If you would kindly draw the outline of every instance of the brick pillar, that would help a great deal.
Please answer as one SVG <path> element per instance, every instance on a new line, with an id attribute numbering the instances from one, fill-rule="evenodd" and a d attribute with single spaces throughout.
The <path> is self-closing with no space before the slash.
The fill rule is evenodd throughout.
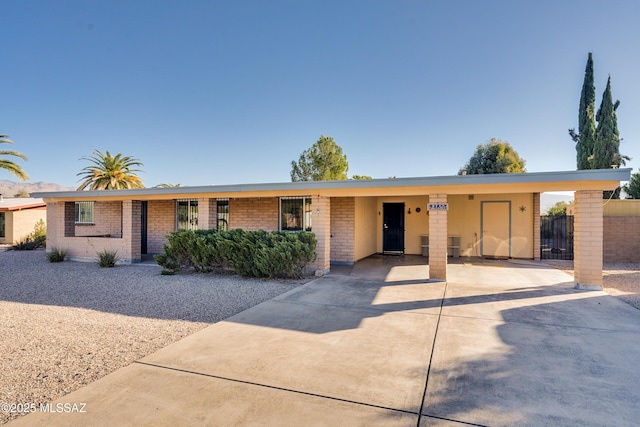
<path id="1" fill-rule="evenodd" d="M 63 228 L 65 237 L 75 237 L 75 202 L 64 202 Z"/>
<path id="2" fill-rule="evenodd" d="M 122 202 L 122 243 L 121 247 L 123 252 L 118 254 L 121 259 L 130 262 L 141 262 L 141 229 L 142 223 L 141 219 L 142 205 L 141 201 L 136 201 L 126 200 Z"/>
<path id="3" fill-rule="evenodd" d="M 330 198 L 321 196 L 314 196 L 312 200 L 312 229 L 315 235 L 317 242 L 316 252 L 317 256 L 316 262 L 311 266 L 316 270 L 316 274 L 327 274 L 330 270 L 330 247 L 331 243 L 330 236 Z"/>
<path id="4" fill-rule="evenodd" d="M 540 260 L 541 255 L 540 250 L 541 250 L 540 233 L 540 193 L 534 193 L 533 196 L 533 256 L 534 260 Z"/>
<path id="5" fill-rule="evenodd" d="M 65 236 L 65 210 L 66 206 L 64 202 L 46 202 L 47 206 L 46 216 L 47 226 L 47 240 L 46 245 L 49 250 L 53 248 L 60 248 L 62 240 Z"/>
<path id="6" fill-rule="evenodd" d="M 582 289 L 601 290 L 603 282 L 602 276 L 603 258 L 603 209 L 602 190 L 576 191 L 575 196 L 574 243 L 574 272 L 575 288 Z"/>
<path id="7" fill-rule="evenodd" d="M 429 271 L 430 279 L 446 280 L 447 274 L 447 210 L 429 210 Z M 429 197 L 429 203 L 447 203 L 447 194 L 431 194 Z"/>
<path id="8" fill-rule="evenodd" d="M 217 210 L 216 199 L 204 198 L 198 198 L 198 229 L 205 230 L 216 228 L 216 220 Z"/>

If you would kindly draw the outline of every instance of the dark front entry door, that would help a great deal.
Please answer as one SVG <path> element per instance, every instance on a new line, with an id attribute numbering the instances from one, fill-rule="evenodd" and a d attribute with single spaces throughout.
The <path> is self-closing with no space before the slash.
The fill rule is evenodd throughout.
<path id="1" fill-rule="evenodd" d="M 148 201 L 142 201 L 141 204 L 141 254 L 147 254 L 147 234 L 148 212 L 147 214 L 148 208 Z"/>
<path id="2" fill-rule="evenodd" d="M 404 203 L 383 203 L 383 252 L 404 253 Z"/>

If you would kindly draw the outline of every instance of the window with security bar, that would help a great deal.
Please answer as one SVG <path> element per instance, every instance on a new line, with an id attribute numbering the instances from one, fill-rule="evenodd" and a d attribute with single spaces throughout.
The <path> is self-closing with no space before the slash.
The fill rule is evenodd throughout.
<path id="1" fill-rule="evenodd" d="M 312 201 L 311 197 L 284 197 L 280 199 L 280 230 L 285 231 L 312 231 Z"/>
<path id="2" fill-rule="evenodd" d="M 229 228 L 229 199 L 217 199 L 217 231 L 227 231 Z"/>
<path id="3" fill-rule="evenodd" d="M 75 224 L 94 224 L 94 201 L 84 201 L 82 202 L 75 202 Z"/>
<path id="4" fill-rule="evenodd" d="M 178 231 L 183 230 L 198 230 L 198 200 L 176 200 L 176 228 Z"/>

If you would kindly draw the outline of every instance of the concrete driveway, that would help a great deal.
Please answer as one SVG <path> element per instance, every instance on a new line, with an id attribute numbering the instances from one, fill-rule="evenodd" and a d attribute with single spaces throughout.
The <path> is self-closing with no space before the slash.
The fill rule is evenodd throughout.
<path id="1" fill-rule="evenodd" d="M 375 256 L 350 267 L 335 268 L 330 276 L 318 279 L 203 330 L 68 395 L 51 405 L 62 413 L 35 413 L 14 421 L 10 425 L 138 425 L 218 425 L 417 426 L 610 425 L 633 426 L 640 420 L 640 311 L 600 291 L 574 291 L 571 277 L 542 263 L 525 261 L 459 261 L 449 266 L 449 282 L 428 282 L 428 268 L 421 257 L 385 257 Z M 84 413 L 67 413 L 55 403 L 84 404 Z"/>

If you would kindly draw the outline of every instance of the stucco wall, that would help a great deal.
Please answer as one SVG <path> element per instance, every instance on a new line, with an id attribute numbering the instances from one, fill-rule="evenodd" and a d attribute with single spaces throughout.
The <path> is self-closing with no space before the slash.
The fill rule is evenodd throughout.
<path id="1" fill-rule="evenodd" d="M 505 201 L 511 201 L 511 256 L 515 258 L 533 259 L 534 255 L 534 239 L 533 235 L 534 221 L 534 199 L 533 194 L 502 194 L 498 195 L 452 195 L 448 197 L 449 208 L 448 215 L 448 234 L 461 236 L 460 256 L 481 256 L 481 240 L 482 234 L 481 212 L 482 202 Z"/>
<path id="2" fill-rule="evenodd" d="M 621 200 L 608 200 L 604 201 L 603 212 L 603 216 L 640 216 L 640 200 L 628 199 Z"/>
<path id="3" fill-rule="evenodd" d="M 19 242 L 25 239 L 28 235 L 32 233 L 37 222 L 41 219 L 46 222 L 46 208 L 38 208 L 10 211 L 4 211 L 5 217 L 5 238 L 0 237 L 0 243 L 4 243 L 11 244 Z"/>
<path id="4" fill-rule="evenodd" d="M 428 234 L 429 226 L 427 212 L 428 196 L 412 196 L 410 197 L 378 197 L 375 210 L 377 217 L 376 226 L 377 252 L 383 252 L 383 214 L 383 203 L 405 203 L 405 254 L 422 254 L 421 239 L 421 235 Z M 416 212 L 416 208 L 420 208 L 420 212 Z M 381 214 L 377 216 L 377 211 Z M 408 213 L 410 208 L 411 214 Z"/>
<path id="5" fill-rule="evenodd" d="M 378 212 L 376 208 L 377 204 L 377 198 L 373 197 L 355 198 L 355 260 L 357 261 L 376 253 L 377 249 L 376 235 L 376 231 Z"/>

